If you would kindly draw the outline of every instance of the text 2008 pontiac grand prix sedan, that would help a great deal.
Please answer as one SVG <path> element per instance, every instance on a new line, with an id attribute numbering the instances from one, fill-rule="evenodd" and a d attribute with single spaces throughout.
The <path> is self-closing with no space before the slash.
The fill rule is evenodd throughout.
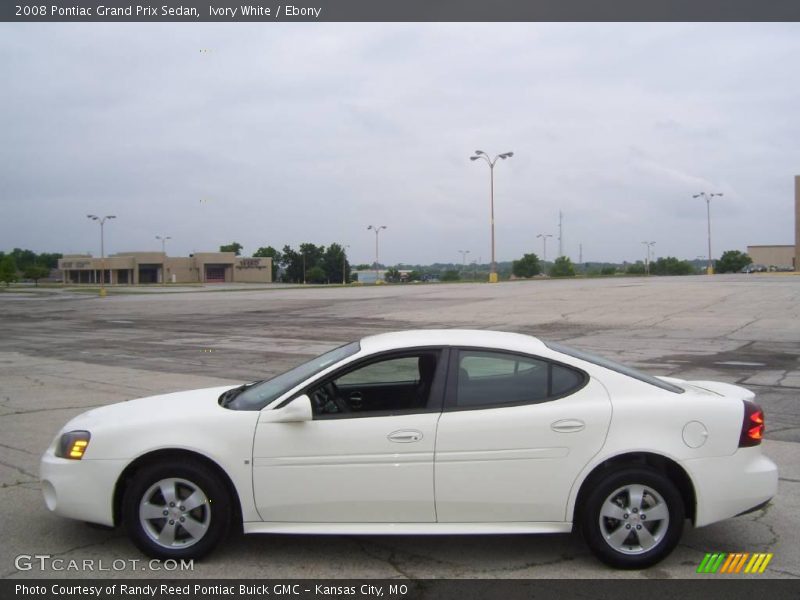
<path id="1" fill-rule="evenodd" d="M 676 546 L 687 518 L 697 528 L 763 506 L 777 491 L 777 468 L 760 450 L 765 417 L 748 390 L 724 383 L 656 378 L 598 357 L 519 334 L 484 331 L 442 330 L 382 334 L 344 345 L 274 378 L 231 388 L 202 389 L 134 400 L 91 410 L 71 420 L 58 434 L 42 459 L 41 474 L 46 505 L 60 515 L 111 526 L 122 524 L 141 551 L 160 558 L 202 557 L 234 526 L 248 533 L 346 534 L 490 534 L 567 532 L 579 527 L 592 551 L 609 565 L 626 568 L 648 567 L 666 556 Z"/>

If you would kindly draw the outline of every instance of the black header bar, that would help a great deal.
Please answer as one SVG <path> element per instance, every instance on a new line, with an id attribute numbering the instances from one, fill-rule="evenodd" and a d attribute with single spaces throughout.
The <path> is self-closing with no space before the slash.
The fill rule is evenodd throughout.
<path id="1" fill-rule="evenodd" d="M 13 22 L 340 22 L 782 22 L 800 21 L 800 1 L 796 0 L 287 0 L 257 0 L 245 1 L 223 0 L 104 0 L 3 0 L 0 4 L 0 21 Z"/>

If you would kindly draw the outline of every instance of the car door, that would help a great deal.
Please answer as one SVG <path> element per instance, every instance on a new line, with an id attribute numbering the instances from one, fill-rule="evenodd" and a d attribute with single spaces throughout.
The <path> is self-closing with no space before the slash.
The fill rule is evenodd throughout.
<path id="1" fill-rule="evenodd" d="M 547 360 L 520 354 L 466 348 L 452 351 L 445 407 L 439 422 L 435 463 L 436 508 L 439 522 L 564 522 L 567 501 L 572 484 L 583 467 L 602 448 L 611 418 L 611 404 L 604 387 L 577 369 Z"/>
<path id="2" fill-rule="evenodd" d="M 299 423 L 270 423 L 263 410 L 255 435 L 253 457 L 253 482 L 255 498 L 260 516 L 264 521 L 353 523 L 368 522 L 435 522 L 433 462 L 437 421 L 441 413 L 447 365 L 445 350 L 437 347 L 371 356 L 303 390 L 312 400 L 313 420 Z"/>

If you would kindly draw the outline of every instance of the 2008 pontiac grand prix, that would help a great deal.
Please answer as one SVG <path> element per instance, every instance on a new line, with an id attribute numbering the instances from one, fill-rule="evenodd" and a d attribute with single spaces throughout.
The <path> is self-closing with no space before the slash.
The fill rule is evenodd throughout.
<path id="1" fill-rule="evenodd" d="M 197 558 L 211 551 L 232 526 L 251 533 L 346 534 L 465 534 L 558 533 L 580 528 L 591 550 L 607 564 L 624 568 L 644 568 L 666 557 L 678 542 L 686 519 L 696 528 L 762 507 L 777 491 L 777 468 L 760 450 L 765 418 L 750 391 L 730 384 L 654 377 L 596 356 L 520 334 L 484 331 L 429 330 L 379 334 L 335 349 L 274 378 L 231 388 L 212 388 L 149 397 L 93 409 L 71 420 L 58 434 L 42 458 L 41 475 L 46 505 L 58 515 L 111 526 L 123 524 L 132 540 L 144 553 L 161 558 Z"/>

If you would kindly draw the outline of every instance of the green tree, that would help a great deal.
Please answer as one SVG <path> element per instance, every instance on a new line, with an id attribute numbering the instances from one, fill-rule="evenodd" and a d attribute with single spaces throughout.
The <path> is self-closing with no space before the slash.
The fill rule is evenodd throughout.
<path id="1" fill-rule="evenodd" d="M 253 255 L 253 257 L 268 257 L 272 258 L 272 280 L 273 282 L 277 281 L 277 276 L 282 257 L 279 251 L 271 246 L 267 246 L 265 247 L 260 247 Z"/>
<path id="2" fill-rule="evenodd" d="M 19 248 L 15 248 L 11 251 L 10 255 L 14 260 L 17 269 L 23 271 L 30 266 L 36 264 L 37 260 L 37 254 L 30 250 L 24 250 Z"/>
<path id="3" fill-rule="evenodd" d="M 46 267 L 50 269 L 55 269 L 58 265 L 58 260 L 64 256 L 60 253 L 40 253 L 37 257 L 37 263 L 42 266 Z"/>
<path id="4" fill-rule="evenodd" d="M 415 281 L 419 281 L 422 279 L 422 275 L 421 271 L 413 270 L 408 273 L 408 278 L 407 278 L 409 282 Z"/>
<path id="5" fill-rule="evenodd" d="M 568 277 L 575 276 L 575 271 L 574 266 L 570 259 L 564 255 L 555 260 L 550 270 L 550 276 L 555 277 Z"/>
<path id="6" fill-rule="evenodd" d="M 8 287 L 11 282 L 15 282 L 18 280 L 17 269 L 13 256 L 7 255 L 0 259 L 0 282 L 3 282 Z"/>
<path id="7" fill-rule="evenodd" d="M 321 266 L 327 274 L 331 283 L 339 283 L 350 280 L 350 266 L 346 259 L 346 254 L 344 249 L 340 244 L 332 243 L 325 251 L 322 257 Z M 342 270 L 344 267 L 344 274 Z"/>
<path id="8" fill-rule="evenodd" d="M 521 259 L 513 261 L 512 266 L 512 271 L 515 277 L 531 277 L 541 273 L 541 265 L 538 256 L 534 253 L 527 254 L 524 254 Z"/>
<path id="9" fill-rule="evenodd" d="M 38 281 L 50 275 L 50 269 L 46 267 L 35 264 L 32 265 L 30 265 L 23 270 L 23 274 L 24 278 L 29 279 L 34 281 L 36 286 L 38 287 Z"/>
<path id="10" fill-rule="evenodd" d="M 401 275 L 398 269 L 394 267 L 391 267 L 386 270 L 384 277 L 385 281 L 391 283 L 396 283 L 400 282 Z"/>
<path id="11" fill-rule="evenodd" d="M 320 266 L 316 266 L 316 265 L 307 270 L 306 275 L 306 281 L 309 283 L 314 283 L 316 284 L 325 283 L 328 281 L 327 276 L 324 270 Z"/>
<path id="12" fill-rule="evenodd" d="M 646 272 L 645 266 L 643 262 L 637 261 L 637 263 L 629 264 L 626 269 L 626 273 L 632 275 L 644 275 Z"/>
<path id="13" fill-rule="evenodd" d="M 686 275 L 695 273 L 694 267 L 687 261 L 667 256 L 669 257 L 661 257 L 650 265 L 650 270 L 651 274 L 660 275 Z"/>
<path id="14" fill-rule="evenodd" d="M 721 257 L 716 263 L 715 271 L 719 273 L 725 273 L 727 272 L 734 273 L 738 272 L 747 265 L 752 263 L 752 258 L 747 254 L 737 250 L 728 250 L 723 253 Z"/>
<path id="15" fill-rule="evenodd" d="M 452 282 L 460 280 L 460 272 L 454 269 L 450 269 L 445 271 L 441 276 L 441 281 L 446 282 Z"/>
<path id="16" fill-rule="evenodd" d="M 220 246 L 220 252 L 234 252 L 236 256 L 240 256 L 242 249 L 243 251 L 243 246 L 237 242 L 233 242 L 230 244 Z"/>
<path id="17" fill-rule="evenodd" d="M 283 282 L 299 283 L 303 281 L 303 256 L 288 245 L 285 245 L 282 250 L 281 259 L 281 266 L 283 269 Z"/>
<path id="18" fill-rule="evenodd" d="M 301 257 L 304 257 L 305 263 L 306 278 L 309 270 L 316 266 L 320 266 L 324 271 L 324 267 L 322 261 L 325 250 L 325 246 L 316 246 L 314 243 L 300 243 L 299 250 Z"/>

